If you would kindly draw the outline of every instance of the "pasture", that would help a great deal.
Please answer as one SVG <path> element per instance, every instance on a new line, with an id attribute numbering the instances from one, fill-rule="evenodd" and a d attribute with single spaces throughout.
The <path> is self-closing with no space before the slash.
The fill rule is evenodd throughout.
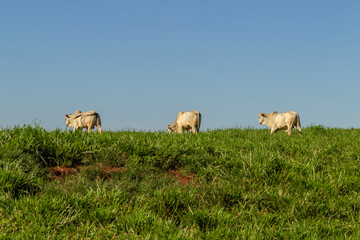
<path id="1" fill-rule="evenodd" d="M 294 131 L 290 137 L 283 131 L 271 136 L 268 129 L 226 129 L 206 131 L 198 134 L 169 135 L 163 132 L 140 132 L 130 131 L 94 133 L 64 131 L 60 130 L 48 131 L 38 126 L 25 126 L 0 130 L 0 238 L 5 239 L 191 239 L 335 239 L 343 238 L 356 239 L 360 236 L 360 129 L 340 129 L 317 126 L 303 128 L 303 136 Z"/>

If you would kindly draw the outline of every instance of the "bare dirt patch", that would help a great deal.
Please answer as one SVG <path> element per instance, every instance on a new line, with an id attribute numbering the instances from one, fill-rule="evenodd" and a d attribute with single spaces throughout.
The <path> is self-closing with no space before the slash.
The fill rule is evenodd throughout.
<path id="1" fill-rule="evenodd" d="M 55 166 L 57 167 L 52 167 L 48 168 L 48 170 L 50 174 L 50 178 L 54 180 L 56 179 L 60 180 L 64 180 L 68 175 L 78 173 L 90 167 L 86 166 L 68 167 L 62 166 Z M 114 167 L 102 166 L 98 166 L 100 173 L 101 176 L 106 178 L 110 178 L 112 173 L 122 173 L 127 172 L 125 168 Z"/>
<path id="2" fill-rule="evenodd" d="M 173 176 L 179 181 L 182 186 L 189 185 L 189 184 L 198 185 L 196 178 L 194 174 L 190 173 L 183 172 L 179 170 L 169 170 L 169 173 Z"/>
<path id="3" fill-rule="evenodd" d="M 108 179 L 109 178 L 110 178 L 112 173 L 125 173 L 126 171 L 126 169 L 125 168 L 113 167 L 101 166 L 100 168 L 100 172 L 102 176 Z"/>
<path id="4" fill-rule="evenodd" d="M 55 179 L 64 180 L 65 177 L 72 173 L 77 172 L 76 168 L 66 167 L 62 166 L 58 166 L 56 167 L 52 167 L 48 168 L 48 169 L 51 174 L 51 179 Z"/>
<path id="5" fill-rule="evenodd" d="M 127 168 L 121 167 L 112 167 L 99 165 L 97 166 L 84 166 L 70 167 L 62 166 L 50 167 L 48 168 L 49 176 L 52 180 L 59 180 L 63 181 L 66 177 L 72 174 L 76 174 L 89 169 L 98 169 L 98 178 L 110 179 L 113 173 L 125 173 Z M 181 186 L 185 186 L 190 184 L 194 185 L 198 185 L 195 174 L 189 173 L 178 169 L 174 170 L 170 170 L 167 172 L 179 182 Z"/>

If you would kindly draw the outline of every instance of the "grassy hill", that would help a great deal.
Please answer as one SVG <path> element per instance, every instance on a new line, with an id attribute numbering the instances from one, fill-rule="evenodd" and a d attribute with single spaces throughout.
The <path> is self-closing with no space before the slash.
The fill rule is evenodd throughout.
<path id="1" fill-rule="evenodd" d="M 319 126 L 305 128 L 300 136 L 295 130 L 289 138 L 283 131 L 270 137 L 269 130 L 239 129 L 214 130 L 197 134 L 169 135 L 163 132 L 106 132 L 102 134 L 81 132 L 47 131 L 40 127 L 24 126 L 0 131 L 0 237 L 11 239 L 182 239 L 265 239 L 271 238 L 290 239 L 358 238 L 360 234 L 360 130 L 327 128 Z"/>

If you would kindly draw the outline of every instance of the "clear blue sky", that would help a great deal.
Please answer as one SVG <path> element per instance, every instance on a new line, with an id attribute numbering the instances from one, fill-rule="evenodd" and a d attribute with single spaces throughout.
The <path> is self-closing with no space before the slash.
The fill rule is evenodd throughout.
<path id="1" fill-rule="evenodd" d="M 3 1 L 0 5 L 0 78 L 1 83 L 0 106 L 1 115 L 0 124 L 2 128 L 37 122 L 46 129 L 65 128 L 64 115 L 79 109 L 83 111 L 94 110 L 101 114 L 103 129 L 110 130 L 134 129 L 139 130 L 163 130 L 174 121 L 179 111 L 197 110 L 203 114 L 202 130 L 218 128 L 245 127 L 258 127 L 258 113 L 276 111 L 281 112 L 293 110 L 299 113 L 303 126 L 322 124 L 328 127 L 360 127 L 360 1 L 276 1 L 147 1 L 30 1 Z"/>

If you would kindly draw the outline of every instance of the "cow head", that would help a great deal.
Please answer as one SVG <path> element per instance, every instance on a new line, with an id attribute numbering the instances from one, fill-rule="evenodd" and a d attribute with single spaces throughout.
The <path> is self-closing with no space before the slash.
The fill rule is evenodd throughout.
<path id="1" fill-rule="evenodd" d="M 259 115 L 259 126 L 261 124 L 265 124 L 266 118 L 267 118 L 267 114 L 261 112 Z"/>
<path id="2" fill-rule="evenodd" d="M 66 126 L 71 126 L 72 125 L 72 121 L 71 114 L 66 114 L 68 115 L 65 115 Z"/>
<path id="3" fill-rule="evenodd" d="M 175 132 L 175 128 L 173 127 L 171 126 L 173 125 L 168 125 L 167 129 L 168 133 L 174 133 Z"/>

